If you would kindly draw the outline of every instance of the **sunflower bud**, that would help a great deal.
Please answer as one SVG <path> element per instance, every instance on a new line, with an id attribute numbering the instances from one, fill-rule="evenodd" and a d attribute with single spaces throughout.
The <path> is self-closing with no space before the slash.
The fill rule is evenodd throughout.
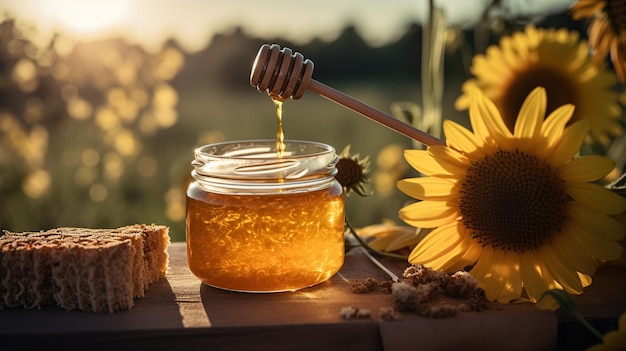
<path id="1" fill-rule="evenodd" d="M 340 155 L 338 163 L 336 165 L 338 172 L 335 178 L 343 186 L 346 195 L 349 195 L 352 190 L 361 196 L 369 196 L 373 192 L 366 190 L 366 185 L 369 181 L 369 157 L 367 156 L 361 160 L 359 154 L 350 155 L 350 145 L 347 145 Z"/>

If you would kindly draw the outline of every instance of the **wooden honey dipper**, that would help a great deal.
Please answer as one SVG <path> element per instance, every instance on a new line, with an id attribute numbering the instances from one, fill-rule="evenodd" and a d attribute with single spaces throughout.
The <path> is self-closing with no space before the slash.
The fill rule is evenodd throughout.
<path id="1" fill-rule="evenodd" d="M 307 89 L 317 93 L 322 96 L 377 122 L 403 135 L 427 145 L 446 145 L 443 141 L 370 106 L 324 84 L 312 79 L 314 64 L 309 59 L 305 59 L 303 55 L 288 48 L 281 48 L 276 44 L 269 45 L 265 44 L 260 49 L 255 59 L 250 76 L 250 83 L 260 91 L 265 92 L 272 97 L 283 101 L 290 98 L 295 99 L 301 98 Z"/>

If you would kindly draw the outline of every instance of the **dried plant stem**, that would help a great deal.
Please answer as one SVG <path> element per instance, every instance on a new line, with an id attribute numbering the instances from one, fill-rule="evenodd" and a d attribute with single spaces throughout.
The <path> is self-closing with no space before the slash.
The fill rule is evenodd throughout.
<path id="1" fill-rule="evenodd" d="M 407 261 L 408 257 L 402 255 L 385 252 L 375 249 L 369 246 L 356 232 L 356 231 L 350 223 L 346 217 L 345 219 L 345 224 L 349 231 L 361 246 L 369 252 L 381 257 L 383 257 L 398 260 Z"/>
<path id="2" fill-rule="evenodd" d="M 446 29 L 446 24 L 443 10 L 435 5 L 433 0 L 429 0 L 429 15 L 428 22 L 423 31 L 422 42 L 421 76 L 422 87 L 423 125 L 427 125 L 431 135 L 441 139 L 442 104 L 444 85 L 444 61 Z"/>

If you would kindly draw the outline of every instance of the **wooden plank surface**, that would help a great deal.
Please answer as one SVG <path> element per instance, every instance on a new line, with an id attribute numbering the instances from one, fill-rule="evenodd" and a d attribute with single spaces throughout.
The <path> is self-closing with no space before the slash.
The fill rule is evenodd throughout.
<path id="1" fill-rule="evenodd" d="M 384 280 L 389 278 L 356 249 L 348 253 L 343 269 L 327 282 L 292 293 L 250 294 L 224 291 L 201 284 L 187 269 L 184 243 L 174 243 L 169 247 L 170 263 L 167 278 L 151 285 L 144 298 L 136 300 L 132 309 L 111 314 L 97 314 L 78 311 L 66 311 L 52 306 L 39 310 L 11 309 L 0 311 L 0 338 L 3 350 L 30 349 L 53 345 L 74 348 L 88 345 L 89 350 L 110 349 L 135 349 L 178 350 L 195 348 L 212 349 L 298 349 L 302 350 L 341 349 L 375 350 L 404 348 L 408 345 L 459 347 L 474 343 L 484 349 L 498 349 L 504 345 L 508 349 L 554 349 L 570 342 L 567 333 L 579 327 L 568 313 L 540 311 L 530 304 L 496 305 L 484 312 L 464 313 L 456 317 L 436 320 L 405 314 L 402 321 L 386 322 L 378 319 L 378 309 L 392 304 L 391 296 L 380 292 L 352 294 L 349 281 L 371 277 Z M 626 309 L 626 270 L 622 267 L 602 267 L 594 278 L 594 284 L 575 300 L 582 313 L 596 321 L 613 321 Z M 338 312 L 347 305 L 372 310 L 372 318 L 345 321 Z M 387 265 L 399 276 L 406 263 L 386 261 Z M 479 335 L 481 330 L 490 331 L 488 339 Z"/>

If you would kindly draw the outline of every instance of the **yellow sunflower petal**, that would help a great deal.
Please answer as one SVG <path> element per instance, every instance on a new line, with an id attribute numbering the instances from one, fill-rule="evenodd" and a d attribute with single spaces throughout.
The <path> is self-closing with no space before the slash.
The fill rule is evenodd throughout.
<path id="1" fill-rule="evenodd" d="M 461 195 L 458 192 L 458 183 L 449 179 L 432 177 L 423 177 L 421 178 L 414 178 L 404 179 L 397 182 L 398 189 L 404 193 L 414 198 L 422 200 L 445 200 L 457 198 Z"/>
<path id="2" fill-rule="evenodd" d="M 589 232 L 593 232 L 602 237 L 608 240 L 613 240 L 618 241 L 624 239 L 625 235 L 626 235 L 624 226 L 616 219 L 612 217 L 578 202 L 574 201 L 569 203 L 567 208 L 567 212 L 571 220 Z"/>
<path id="3" fill-rule="evenodd" d="M 464 110 L 469 108 L 471 99 L 472 91 L 475 90 L 481 91 L 480 90 L 475 79 L 468 79 L 462 84 L 461 88 L 462 94 L 455 102 L 455 108 L 458 110 Z M 474 57 L 478 57 L 478 55 Z"/>
<path id="4" fill-rule="evenodd" d="M 429 233 L 414 249 L 410 254 L 408 259 L 411 264 L 423 264 L 430 267 L 435 270 L 440 270 L 442 265 L 446 264 L 449 260 L 454 260 L 463 254 L 463 248 L 459 244 L 463 242 L 463 237 L 460 235 L 458 227 L 462 224 L 453 222 L 436 229 Z"/>
<path id="5" fill-rule="evenodd" d="M 544 276 L 544 280 L 547 282 L 550 287 L 550 289 L 559 289 L 563 290 L 563 286 L 557 281 L 554 278 L 547 269 L 543 260 L 539 262 L 539 263 L 543 272 L 545 272 Z"/>
<path id="6" fill-rule="evenodd" d="M 449 265 L 442 268 L 443 269 L 450 273 L 453 273 L 465 269 L 466 267 L 474 265 L 480 256 L 482 250 L 482 246 L 476 242 L 468 238 L 467 239 L 468 243 L 467 248 L 463 255 L 458 258 L 456 262 L 450 262 Z"/>
<path id="7" fill-rule="evenodd" d="M 566 104 L 555 109 L 545 120 L 542 126 L 541 131 L 542 136 L 547 139 L 551 139 L 552 141 L 556 141 L 560 140 L 566 125 L 571 118 L 573 114 L 575 109 L 574 105 Z M 549 147 L 553 146 L 550 143 Z"/>
<path id="8" fill-rule="evenodd" d="M 460 95 L 455 101 L 454 106 L 456 110 L 462 110 L 466 109 L 469 105 L 469 97 L 466 95 Z"/>
<path id="9" fill-rule="evenodd" d="M 398 236 L 391 241 L 388 245 L 386 249 L 388 251 L 393 251 L 398 250 L 402 248 L 409 247 L 413 248 L 432 230 L 429 228 L 421 228 L 411 233 L 407 233 L 403 235 Z"/>
<path id="10" fill-rule="evenodd" d="M 464 169 L 469 166 L 469 161 L 466 155 L 454 149 L 447 146 L 441 145 L 434 145 L 428 147 L 428 151 L 431 156 L 436 159 L 441 161 L 458 167 L 458 169 Z M 460 176 L 462 174 L 456 173 Z"/>
<path id="11" fill-rule="evenodd" d="M 574 238 L 569 234 L 565 235 L 561 234 L 558 238 L 555 238 L 551 246 L 556 253 L 574 269 L 579 272 L 591 275 L 595 273 L 598 263 Z"/>
<path id="12" fill-rule="evenodd" d="M 481 255 L 476 264 L 469 272 L 480 282 L 480 286 L 485 290 L 486 295 L 489 300 L 496 300 L 502 303 L 507 303 L 520 297 L 522 286 L 522 278 L 519 270 L 520 266 L 519 254 L 511 252 L 506 252 L 502 250 L 494 249 L 487 245 L 483 249 Z"/>
<path id="13" fill-rule="evenodd" d="M 573 105 L 564 105 L 554 110 L 544 121 L 541 128 L 540 135 L 535 138 L 534 147 L 533 149 L 539 159 L 546 159 L 551 154 L 555 146 L 561 139 L 565 126 L 572 115 L 573 111 Z"/>
<path id="14" fill-rule="evenodd" d="M 416 229 L 412 227 L 406 226 L 399 226 L 393 221 L 386 219 L 381 223 L 368 225 L 360 228 L 354 228 L 359 236 L 368 238 L 371 237 L 383 237 L 391 233 L 398 232 L 411 231 L 415 231 Z"/>
<path id="15" fill-rule="evenodd" d="M 496 46 L 489 46 L 486 50 L 486 55 L 477 54 L 473 58 L 473 65 L 474 71 L 481 71 L 482 73 L 481 81 L 486 82 L 492 82 L 502 78 L 502 76 L 507 74 L 510 70 L 507 69 L 506 65 L 503 65 L 501 61 L 498 62 L 497 54 L 499 50 Z"/>
<path id="16" fill-rule="evenodd" d="M 383 251 L 393 251 L 398 249 L 397 245 L 394 245 L 394 248 L 391 248 L 391 244 L 401 238 L 407 242 L 407 246 L 412 243 L 415 244 L 417 243 L 417 238 L 416 231 L 414 230 L 410 232 L 397 231 L 391 232 L 384 236 L 375 239 L 368 243 L 369 246 L 375 249 Z M 411 240 L 408 239 L 411 238 Z"/>
<path id="17" fill-rule="evenodd" d="M 550 163 L 558 167 L 564 164 L 573 158 L 575 154 L 579 151 L 586 136 L 589 130 L 590 124 L 590 120 L 581 120 L 574 123 L 565 129 L 560 142 L 556 145 L 555 149 L 548 159 Z"/>
<path id="18" fill-rule="evenodd" d="M 455 177 L 459 174 L 463 174 L 464 169 L 457 166 L 457 165 L 438 160 L 432 157 L 428 150 L 405 150 L 404 155 L 406 160 L 414 169 L 426 175 L 444 177 Z"/>
<path id="19" fill-rule="evenodd" d="M 592 277 L 589 275 L 582 273 L 579 272 L 578 274 L 581 281 L 583 287 L 586 287 L 591 285 L 592 281 Z"/>
<path id="20" fill-rule="evenodd" d="M 513 40 L 509 37 L 502 37 L 500 43 L 501 49 L 502 47 L 501 53 L 504 60 L 509 67 L 516 67 L 519 62 L 518 54 L 519 53 L 515 52 Z"/>
<path id="21" fill-rule="evenodd" d="M 446 201 L 433 201 L 426 200 L 417 202 L 404 207 L 399 211 L 399 218 L 410 225 L 421 228 L 434 228 L 455 221 L 458 216 L 458 204 L 453 204 Z"/>
<path id="22" fill-rule="evenodd" d="M 501 263 L 495 265 L 495 272 L 501 277 L 502 283 L 502 288 L 499 293 L 497 300 L 503 303 L 507 303 L 513 300 L 520 298 L 522 290 L 523 283 L 520 270 L 520 254 L 513 251 L 501 251 L 500 256 Z"/>
<path id="23" fill-rule="evenodd" d="M 424 164 L 431 163 L 435 165 L 437 170 L 443 170 L 440 164 L 430 156 L 427 150 L 404 150 L 404 157 L 407 162 L 410 166 L 419 171 L 423 173 L 424 172 L 417 167 L 422 167 Z M 427 167 L 430 168 L 436 168 L 434 167 Z"/>
<path id="24" fill-rule="evenodd" d="M 620 258 L 623 250 L 623 247 L 618 243 L 614 241 L 610 241 L 598 236 L 595 236 L 573 223 L 568 223 L 564 230 L 571 233 L 571 237 L 579 243 L 587 253 L 598 259 L 610 261 Z"/>
<path id="25" fill-rule="evenodd" d="M 526 147 L 532 144 L 534 139 L 539 135 L 545 115 L 547 100 L 546 92 L 544 88 L 538 87 L 533 90 L 524 101 L 520 109 L 514 128 L 514 136 L 520 140 L 521 146 Z"/>
<path id="26" fill-rule="evenodd" d="M 487 285 L 485 281 L 492 276 L 491 269 L 493 253 L 493 249 L 490 245 L 486 245 L 482 247 L 480 255 L 476 261 L 476 263 L 469 272 L 474 278 L 480 282 L 480 286 L 486 291 Z M 490 300 L 494 300 L 495 293 L 492 292 Z M 494 288 L 490 287 L 492 289 Z"/>
<path id="27" fill-rule="evenodd" d="M 475 135 L 464 127 L 457 123 L 450 120 L 445 120 L 443 123 L 443 129 L 446 136 L 447 145 L 456 150 L 470 154 L 471 154 L 479 150 L 481 142 L 476 139 Z"/>
<path id="28" fill-rule="evenodd" d="M 559 168 L 559 174 L 562 179 L 567 182 L 588 182 L 600 179 L 608 174 L 615 166 L 615 162 L 607 157 L 595 155 L 589 155 L 576 158 Z"/>
<path id="29" fill-rule="evenodd" d="M 449 247 L 451 249 L 431 254 L 430 257 L 422 256 L 419 262 L 429 262 L 424 264 L 435 270 L 444 270 L 453 263 L 457 262 L 458 258 L 462 256 L 466 248 L 467 247 L 462 246 L 462 241 L 460 241 L 455 246 Z"/>
<path id="30" fill-rule="evenodd" d="M 489 131 L 486 126 L 483 118 L 478 107 L 478 104 L 472 103 L 469 109 L 469 113 L 470 121 L 472 128 L 477 140 L 481 141 L 485 145 L 490 138 L 489 135 Z M 482 94 L 483 93 L 477 88 L 470 92 L 471 99 L 476 99 L 478 94 Z"/>
<path id="31" fill-rule="evenodd" d="M 474 101 L 478 110 L 479 115 L 483 117 L 486 129 L 489 131 L 489 135 L 493 138 L 500 147 L 504 149 L 509 150 L 513 148 L 512 142 L 513 136 L 505 124 L 497 108 L 493 102 L 482 95 L 479 95 Z"/>
<path id="32" fill-rule="evenodd" d="M 545 292 L 545 291 L 559 287 L 553 278 L 535 254 L 531 251 L 528 251 L 521 254 L 521 265 L 520 269 L 525 290 L 529 298 L 533 302 L 539 301 Z"/>
<path id="33" fill-rule="evenodd" d="M 501 303 L 508 303 L 508 300 L 505 301 L 501 299 L 501 293 L 503 290 L 505 282 L 502 276 L 498 274 L 494 271 L 493 263 L 489 264 L 484 258 L 482 261 L 484 263 L 479 266 L 481 259 L 479 259 L 475 267 L 477 272 L 481 272 L 488 268 L 491 272 L 486 274 L 482 273 L 476 273 L 484 277 L 481 283 L 488 299 L 492 301 L 497 301 Z M 492 253 L 490 263 L 495 261 L 500 262 L 499 256 L 502 252 L 499 250 L 493 250 Z M 473 268 L 470 272 L 473 272 Z"/>
<path id="34" fill-rule="evenodd" d="M 583 287 L 577 272 L 571 268 L 568 264 L 563 262 L 552 250 L 551 246 L 546 246 L 541 251 L 541 256 L 546 267 L 550 273 L 563 287 L 566 292 L 574 294 L 581 294 Z"/>
<path id="35" fill-rule="evenodd" d="M 623 197 L 607 189 L 600 185 L 592 183 L 566 183 L 566 193 L 578 202 L 606 214 L 615 215 L 626 211 L 626 198 Z"/>

